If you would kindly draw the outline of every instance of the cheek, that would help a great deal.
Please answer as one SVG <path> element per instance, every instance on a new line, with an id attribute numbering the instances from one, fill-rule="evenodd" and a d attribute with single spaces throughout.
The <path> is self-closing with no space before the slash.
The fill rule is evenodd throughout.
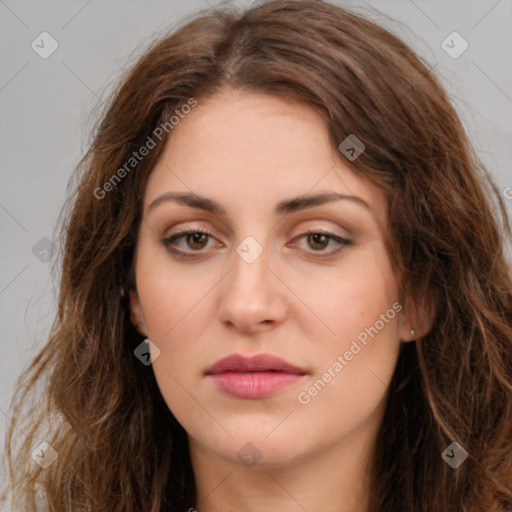
<path id="1" fill-rule="evenodd" d="M 193 429 L 197 418 L 204 418 L 205 412 L 191 396 L 195 396 L 197 392 L 197 384 L 202 378 L 204 347 L 196 342 L 211 323 L 213 313 L 213 303 L 208 298 L 208 292 L 216 282 L 211 276 L 177 271 L 177 265 L 158 265 L 153 262 L 145 266 L 145 260 L 141 257 L 138 278 L 138 290 L 144 313 L 149 338 L 158 347 L 159 353 L 156 359 L 152 356 L 152 368 L 159 388 L 168 407 L 175 416 L 188 430 Z"/>
<path id="2" fill-rule="evenodd" d="M 170 260 L 169 255 L 151 254 L 147 250 L 145 254 L 141 251 L 137 267 L 137 280 L 139 296 L 142 303 L 149 336 L 157 344 L 165 349 L 172 339 L 173 346 L 179 346 L 179 340 L 192 339 L 196 333 L 200 332 L 202 323 L 207 321 L 207 313 L 205 309 L 209 307 L 208 294 L 218 280 L 206 268 L 180 266 Z"/>
<path id="3" fill-rule="evenodd" d="M 204 351 L 205 347 L 196 343 L 210 324 L 214 313 L 210 294 L 217 280 L 207 271 L 201 271 L 196 268 L 194 272 L 180 268 L 164 257 L 155 257 L 155 254 L 145 254 L 141 251 L 137 266 L 137 281 L 139 296 L 144 312 L 148 338 L 158 347 L 159 352 L 156 358 L 152 355 L 152 366 L 157 383 L 168 406 L 174 413 L 181 412 L 180 417 L 190 409 L 192 404 L 189 392 L 194 393 L 194 384 L 202 378 Z M 197 415 L 201 411 L 193 411 Z"/>
<path id="4" fill-rule="evenodd" d="M 311 440 L 318 436 L 318 429 L 322 429 L 326 437 L 347 436 L 368 426 L 374 424 L 371 418 L 379 422 L 379 414 L 383 412 L 386 394 L 395 369 L 400 347 L 396 310 L 391 306 L 387 309 L 374 308 L 371 315 L 365 313 L 363 322 L 356 316 L 339 316 L 337 324 L 337 336 L 314 353 L 316 360 L 315 374 L 311 378 L 298 392 L 296 396 L 299 412 L 296 418 L 300 421 L 302 434 Z M 382 310 L 388 323 L 378 317 Z M 354 314 L 359 311 L 355 307 Z"/>
<path id="5" fill-rule="evenodd" d="M 324 333 L 320 338 L 313 338 L 311 330 L 309 337 L 315 344 L 314 356 L 316 373 L 313 387 L 304 389 L 307 395 L 304 401 L 311 399 L 307 408 L 322 410 L 328 407 L 334 416 L 351 411 L 355 422 L 358 414 L 363 417 L 375 408 L 383 398 L 394 371 L 400 347 L 398 315 L 401 309 L 398 299 L 398 284 L 384 250 L 373 249 L 358 254 L 358 258 L 351 261 L 344 272 L 340 272 L 335 279 L 316 280 L 320 292 L 308 295 L 310 308 L 319 314 L 325 326 Z"/>
<path id="6" fill-rule="evenodd" d="M 324 325 L 322 342 L 334 350 L 347 350 L 352 340 L 379 321 L 379 331 L 383 326 L 381 314 L 385 316 L 385 320 L 392 320 L 398 315 L 392 304 L 397 304 L 399 295 L 398 283 L 384 249 L 381 244 L 373 244 L 364 251 L 359 251 L 344 260 L 338 271 L 318 272 L 313 278 L 303 279 L 300 293 L 307 298 L 307 304 Z M 398 339 L 397 322 L 394 322 L 394 333 Z M 310 286 L 313 280 L 315 286 Z M 385 322 L 388 328 L 390 322 Z M 387 334 L 392 329 L 387 328 Z"/>

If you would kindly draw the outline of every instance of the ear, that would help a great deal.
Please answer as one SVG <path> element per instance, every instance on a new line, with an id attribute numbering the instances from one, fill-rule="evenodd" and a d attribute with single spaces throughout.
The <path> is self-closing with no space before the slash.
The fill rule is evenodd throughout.
<path id="1" fill-rule="evenodd" d="M 411 300 L 408 300 L 401 319 L 400 332 L 400 340 L 403 342 L 408 342 L 421 339 L 428 334 L 432 328 L 435 317 L 435 307 L 429 304 L 424 300 L 419 303 L 415 303 Z"/>
<path id="2" fill-rule="evenodd" d="M 146 336 L 146 329 L 144 316 L 143 312 L 138 295 L 136 291 L 131 288 L 128 292 L 129 299 L 128 303 L 130 314 L 130 319 L 135 328 L 142 336 Z"/>

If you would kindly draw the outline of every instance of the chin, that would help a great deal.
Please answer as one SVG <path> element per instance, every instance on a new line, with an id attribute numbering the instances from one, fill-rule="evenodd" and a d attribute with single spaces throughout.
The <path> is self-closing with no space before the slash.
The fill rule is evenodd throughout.
<path id="1" fill-rule="evenodd" d="M 224 436 L 213 439 L 211 437 L 203 438 L 202 444 L 223 458 L 233 463 L 248 467 L 269 468 L 292 466 L 304 459 L 316 443 L 312 440 L 308 440 L 301 436 L 300 428 L 286 428 L 277 421 L 273 421 L 273 426 L 269 428 L 262 428 L 261 418 L 231 424 L 227 429 L 234 434 L 234 438 Z"/>

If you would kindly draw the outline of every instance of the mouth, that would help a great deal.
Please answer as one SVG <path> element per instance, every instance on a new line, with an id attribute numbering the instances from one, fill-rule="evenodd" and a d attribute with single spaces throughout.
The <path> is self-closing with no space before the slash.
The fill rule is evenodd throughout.
<path id="1" fill-rule="evenodd" d="M 205 376 L 211 378 L 221 393 L 243 399 L 260 399 L 269 397 L 301 380 L 307 375 L 307 371 L 280 358 L 269 354 L 261 354 L 251 357 L 245 357 L 238 354 L 234 354 L 218 361 L 205 372 Z"/>

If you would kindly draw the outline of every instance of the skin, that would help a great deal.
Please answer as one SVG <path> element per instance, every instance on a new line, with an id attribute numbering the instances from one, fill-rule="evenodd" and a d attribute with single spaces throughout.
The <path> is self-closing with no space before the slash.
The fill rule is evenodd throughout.
<path id="1" fill-rule="evenodd" d="M 151 341 L 152 367 L 162 395 L 174 415 L 188 433 L 197 490 L 197 511 L 324 511 L 365 512 L 368 474 L 366 468 L 384 412 L 386 394 L 397 360 L 401 343 L 411 341 L 411 328 L 419 338 L 428 328 L 421 315 L 405 314 L 405 308 L 389 321 L 308 404 L 299 403 L 298 394 L 309 389 L 350 347 L 353 340 L 399 301 L 399 285 L 384 244 L 383 231 L 387 223 L 385 195 L 378 187 L 352 171 L 347 160 L 332 148 L 324 120 L 308 106 L 264 95 L 229 90 L 201 102 L 173 130 L 160 159 L 149 177 L 144 197 L 144 207 L 136 251 L 136 292 L 130 291 L 131 320 Z M 300 381 L 269 398 L 255 400 L 235 398 L 222 393 L 204 373 L 217 360 L 234 353 L 249 355 L 264 353 L 276 355 L 307 371 Z M 340 200 L 278 216 L 273 209 L 279 201 L 320 192 L 336 192 L 364 199 L 368 208 L 352 200 Z M 168 201 L 147 209 L 156 198 L 166 192 L 193 192 L 218 202 L 226 211 L 224 216 Z M 214 236 L 196 239 L 186 236 L 174 241 L 173 247 L 193 255 L 187 260 L 173 255 L 161 239 L 187 229 L 207 230 Z M 235 251 L 248 235 L 254 238 L 264 251 L 250 264 Z M 236 454 L 250 441 L 260 461 L 249 467 Z M 306 231 L 326 231 L 351 241 L 347 246 L 333 240 L 303 236 Z"/>

